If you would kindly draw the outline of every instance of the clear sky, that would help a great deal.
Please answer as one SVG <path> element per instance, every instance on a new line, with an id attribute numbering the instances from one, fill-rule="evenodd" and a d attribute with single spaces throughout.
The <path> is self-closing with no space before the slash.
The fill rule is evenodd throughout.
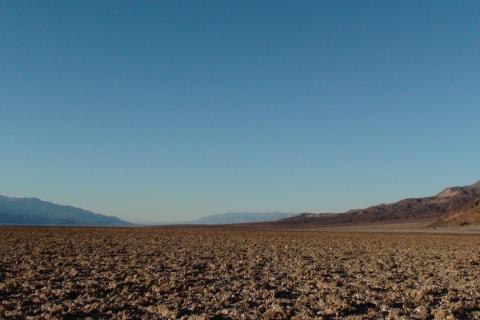
<path id="1" fill-rule="evenodd" d="M 135 221 L 183 220 L 228 211 L 265 211 L 314 212 L 337 211 L 397 200 L 404 197 L 430 195 L 449 185 L 468 184 L 480 179 L 480 1 L 219 1 L 1 1 L 0 11 L 0 194 L 11 196 L 33 196 L 59 203 L 69 204 Z"/>

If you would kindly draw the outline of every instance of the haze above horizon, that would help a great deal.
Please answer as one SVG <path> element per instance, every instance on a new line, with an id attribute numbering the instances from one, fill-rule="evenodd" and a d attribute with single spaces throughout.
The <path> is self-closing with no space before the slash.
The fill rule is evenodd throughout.
<path id="1" fill-rule="evenodd" d="M 476 1 L 301 1 L 228 2 L 222 1 L 103 2 L 85 1 L 51 2 L 16 1 L 0 3 L 0 134 L 2 141 L 0 164 L 0 195 L 21 197 L 30 196 L 115 216 L 131 221 L 180 221 L 223 212 L 337 212 L 410 197 L 431 195 L 448 186 L 469 184 L 480 179 L 478 141 L 480 52 L 480 2 Z"/>

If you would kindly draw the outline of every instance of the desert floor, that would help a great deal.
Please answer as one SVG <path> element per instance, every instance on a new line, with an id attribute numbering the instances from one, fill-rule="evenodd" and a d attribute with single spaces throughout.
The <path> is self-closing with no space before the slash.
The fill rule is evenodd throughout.
<path id="1" fill-rule="evenodd" d="M 480 319 L 480 235 L 309 231 L 274 231 L 202 228 L 0 228 L 0 319 L 175 319 L 313 319 Z"/>

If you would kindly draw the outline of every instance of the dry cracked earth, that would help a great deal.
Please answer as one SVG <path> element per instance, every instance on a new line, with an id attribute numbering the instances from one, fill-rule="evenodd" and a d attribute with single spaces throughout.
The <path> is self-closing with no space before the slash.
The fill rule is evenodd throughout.
<path id="1" fill-rule="evenodd" d="M 0 319 L 480 319 L 480 237 L 471 235 L 442 235 L 277 231 L 204 229 L 84 228 L 0 228 Z"/>

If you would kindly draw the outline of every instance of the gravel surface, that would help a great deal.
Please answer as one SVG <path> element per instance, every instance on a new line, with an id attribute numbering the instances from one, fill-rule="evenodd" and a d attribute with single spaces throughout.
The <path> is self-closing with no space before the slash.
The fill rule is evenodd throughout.
<path id="1" fill-rule="evenodd" d="M 229 230 L 224 229 L 96 228 L 0 228 L 0 319 L 306 319 L 480 319 L 480 237 L 473 235 L 402 234 L 330 232 Z"/>

